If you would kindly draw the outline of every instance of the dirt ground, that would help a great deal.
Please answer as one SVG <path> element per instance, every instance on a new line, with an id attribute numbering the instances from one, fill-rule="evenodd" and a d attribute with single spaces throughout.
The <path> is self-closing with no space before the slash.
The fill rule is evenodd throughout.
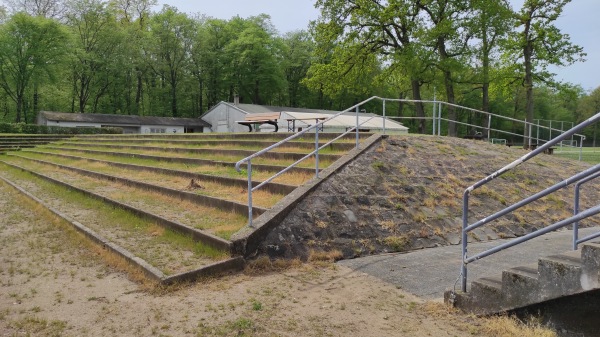
<path id="1" fill-rule="evenodd" d="M 449 311 L 442 303 L 425 302 L 377 279 L 330 263 L 296 264 L 276 271 L 248 272 L 166 289 L 162 289 L 135 280 L 135 273 L 125 272 L 97 247 L 92 246 L 66 225 L 26 199 L 4 183 L 0 182 L 0 325 L 0 336 L 392 336 L 501 336 L 488 330 L 489 321 Z"/>

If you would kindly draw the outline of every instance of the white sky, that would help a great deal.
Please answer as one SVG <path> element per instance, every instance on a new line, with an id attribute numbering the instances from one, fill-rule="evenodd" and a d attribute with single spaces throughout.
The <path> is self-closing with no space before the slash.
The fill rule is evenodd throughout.
<path id="1" fill-rule="evenodd" d="M 174 0 L 159 0 L 160 5 L 167 4 L 177 7 L 180 11 L 188 13 L 199 13 L 222 19 L 229 19 L 237 15 L 244 18 L 264 13 L 270 15 L 272 22 L 280 34 L 295 30 L 306 29 L 310 20 L 318 19 L 319 11 L 315 9 L 313 0 L 200 0 L 193 1 Z M 566 5 L 563 15 L 557 20 L 557 25 L 563 33 L 569 34 L 572 42 L 583 47 L 587 55 L 587 62 L 577 63 L 565 68 L 551 68 L 552 72 L 556 73 L 559 80 L 581 85 L 586 90 L 593 90 L 600 85 L 600 0 L 572 0 L 572 2 Z M 510 0 L 515 8 L 521 8 L 523 0 Z"/>

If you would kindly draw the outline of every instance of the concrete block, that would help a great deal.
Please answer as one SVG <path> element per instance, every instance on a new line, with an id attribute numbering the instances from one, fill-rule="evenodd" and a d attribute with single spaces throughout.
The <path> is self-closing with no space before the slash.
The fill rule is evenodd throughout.
<path id="1" fill-rule="evenodd" d="M 540 283 L 540 300 L 547 300 L 577 293 L 582 291 L 581 282 L 582 269 L 581 264 L 581 257 L 579 251 L 575 251 L 558 255 L 540 258 L 538 262 L 539 277 Z"/>
<path id="2" fill-rule="evenodd" d="M 581 277 L 581 285 L 584 290 L 589 290 L 593 289 L 600 288 L 600 244 L 596 243 L 587 243 L 582 246 L 581 251 L 582 272 Z"/>
<path id="3" fill-rule="evenodd" d="M 503 300 L 505 307 L 516 308 L 533 303 L 536 303 L 539 299 L 539 276 L 537 263 L 532 265 L 521 266 L 502 271 L 502 278 Z"/>

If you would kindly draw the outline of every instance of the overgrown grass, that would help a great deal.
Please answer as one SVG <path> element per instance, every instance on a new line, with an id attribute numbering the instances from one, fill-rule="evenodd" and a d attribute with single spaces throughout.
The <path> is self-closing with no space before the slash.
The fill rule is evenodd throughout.
<path id="1" fill-rule="evenodd" d="M 13 158 L 12 162 L 37 172 L 42 172 L 46 175 L 81 188 L 154 214 L 159 214 L 168 219 L 181 222 L 191 227 L 203 230 L 208 230 L 219 236 L 229 239 L 230 235 L 245 226 L 247 222 L 246 216 L 234 213 L 223 209 L 206 206 L 153 192 L 112 182 L 102 181 L 65 170 L 50 166 Z"/>
<path id="2" fill-rule="evenodd" d="M 169 152 L 170 148 L 166 147 L 162 150 L 123 149 L 117 149 L 102 145 L 84 147 L 83 150 L 90 150 L 108 152 L 115 152 L 133 154 L 156 156 L 168 158 L 177 158 L 200 159 L 220 162 L 235 163 L 245 157 L 243 156 L 230 155 L 219 153 L 177 153 Z M 285 159 L 270 158 L 266 156 L 254 158 L 253 160 L 253 164 L 262 165 L 273 165 L 285 167 L 293 163 L 293 160 Z M 298 164 L 298 167 L 314 167 L 315 163 L 314 158 L 309 158 Z M 321 167 L 325 168 L 330 165 L 334 161 L 324 158 L 320 158 L 319 162 Z M 75 144 L 69 144 L 69 146 L 61 147 L 61 149 L 68 150 L 77 150 L 81 149 Z M 47 146 L 42 146 L 39 148 L 44 148 Z"/>
<path id="3" fill-rule="evenodd" d="M 37 187 L 43 189 L 36 194 L 44 194 L 41 199 L 48 199 L 55 203 L 60 203 L 78 211 L 74 212 L 82 215 L 80 221 L 106 238 L 120 245 L 134 254 L 146 260 L 151 264 L 160 269 L 167 275 L 185 270 L 192 270 L 191 266 L 198 267 L 207 263 L 224 259 L 229 257 L 228 252 L 221 251 L 195 241 L 190 237 L 165 229 L 152 222 L 138 217 L 127 211 L 109 206 L 98 200 L 86 197 L 81 193 L 58 186 L 35 177 L 28 173 L 19 171 L 9 167 L 3 167 L 3 173 L 10 175 L 11 180 L 26 180 L 34 183 Z"/>
<path id="4" fill-rule="evenodd" d="M 190 187 L 190 179 L 178 176 L 161 174 L 148 171 L 131 168 L 123 168 L 112 166 L 106 163 L 64 158 L 53 156 L 49 157 L 31 153 L 23 157 L 43 160 L 62 165 L 74 167 L 105 174 L 147 183 L 154 185 L 218 198 L 241 203 L 247 203 L 247 189 L 220 184 L 211 179 L 198 180 L 194 182 L 202 187 Z M 256 206 L 269 208 L 284 197 L 285 195 L 271 193 L 265 190 L 258 190 L 253 195 L 253 201 Z"/>
<path id="5" fill-rule="evenodd" d="M 126 146 L 155 147 L 161 147 L 167 149 L 174 149 L 206 150 L 210 151 L 219 150 L 243 150 L 254 151 L 258 152 L 267 146 L 243 143 L 241 142 L 237 144 L 225 144 L 215 141 L 211 143 L 197 144 L 190 144 L 174 142 L 156 141 L 145 141 L 142 143 L 127 143 Z M 54 143 L 68 146 L 89 145 L 93 145 L 105 147 L 109 147 L 115 145 L 120 146 L 124 145 L 123 141 L 116 140 L 113 142 L 95 142 L 86 139 L 82 141 L 80 140 L 66 141 Z M 284 146 L 278 147 L 269 152 L 280 153 L 307 153 L 313 150 L 314 146 L 312 148 L 297 146 L 293 143 L 289 143 Z M 340 150 L 333 147 L 327 147 L 319 151 L 322 154 L 342 154 L 346 152 L 345 150 Z M 165 145 L 177 145 L 175 147 Z"/>

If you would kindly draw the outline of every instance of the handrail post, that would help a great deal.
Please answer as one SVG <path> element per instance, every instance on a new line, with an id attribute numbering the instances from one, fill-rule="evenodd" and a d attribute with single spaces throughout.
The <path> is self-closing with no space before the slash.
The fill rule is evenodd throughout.
<path id="1" fill-rule="evenodd" d="M 462 292 L 467 292 L 467 265 L 466 261 L 467 255 L 467 246 L 468 242 L 466 229 L 468 226 L 468 210 L 469 194 L 468 190 L 464 192 L 463 199 L 463 227 L 461 241 L 462 245 L 461 256 L 461 288 Z"/>
<path id="2" fill-rule="evenodd" d="M 249 216 L 248 223 L 248 224 L 251 228 L 253 224 L 253 204 L 252 195 L 253 191 L 252 180 L 252 167 L 251 160 L 247 160 L 248 186 L 248 218 Z"/>
<path id="3" fill-rule="evenodd" d="M 491 137 L 491 129 L 492 115 L 490 115 L 492 114 L 488 115 L 488 121 L 487 136 L 488 142 L 490 141 Z"/>
<path id="4" fill-rule="evenodd" d="M 317 121 L 317 126 L 315 129 L 315 174 L 316 178 L 319 178 L 319 130 L 318 119 Z"/>
<path id="5" fill-rule="evenodd" d="M 579 208 L 580 188 L 581 184 L 577 183 L 575 187 L 575 191 L 574 210 L 574 215 L 576 216 L 579 212 Z M 579 221 L 576 221 L 573 225 L 573 250 L 577 250 L 578 248 L 578 239 L 579 241 L 578 235 Z"/>
<path id="6" fill-rule="evenodd" d="M 357 106 L 356 109 L 356 144 L 356 148 L 358 148 L 359 144 L 359 112 L 360 106 Z"/>
<path id="7" fill-rule="evenodd" d="M 432 116 L 432 135 L 435 136 L 436 134 L 436 129 L 437 123 L 436 112 L 437 114 L 436 107 L 435 95 L 434 93 L 434 98 Z"/>
<path id="8" fill-rule="evenodd" d="M 442 104 L 438 102 L 438 136 L 441 136 L 441 129 L 442 111 Z"/>
<path id="9" fill-rule="evenodd" d="M 383 133 L 385 136 L 386 132 L 386 101 L 384 98 L 383 103 Z"/>

